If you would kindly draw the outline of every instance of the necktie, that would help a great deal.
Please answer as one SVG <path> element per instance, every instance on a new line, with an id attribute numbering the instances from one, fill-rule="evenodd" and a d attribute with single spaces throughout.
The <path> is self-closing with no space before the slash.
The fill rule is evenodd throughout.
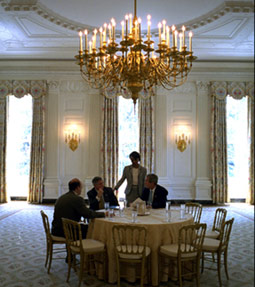
<path id="1" fill-rule="evenodd" d="M 100 199 L 99 204 L 99 209 L 104 209 L 104 200 L 103 195 Z"/>
<path id="2" fill-rule="evenodd" d="M 149 204 L 152 204 L 152 190 L 150 190 L 148 201 Z"/>

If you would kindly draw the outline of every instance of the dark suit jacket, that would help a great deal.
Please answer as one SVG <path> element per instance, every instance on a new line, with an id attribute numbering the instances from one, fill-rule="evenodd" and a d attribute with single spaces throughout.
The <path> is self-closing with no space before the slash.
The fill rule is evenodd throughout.
<path id="1" fill-rule="evenodd" d="M 168 191 L 163 187 L 159 185 L 157 185 L 155 190 L 153 199 L 152 204 L 152 208 L 165 208 L 167 199 Z M 149 198 L 150 190 L 151 189 L 145 188 L 144 189 L 141 198 L 143 200 L 147 202 Z"/>
<path id="2" fill-rule="evenodd" d="M 104 201 L 107 202 L 109 202 L 110 206 L 118 206 L 119 204 L 117 199 L 112 189 L 108 187 L 104 187 L 103 192 Z M 99 208 L 99 203 L 96 197 L 97 196 L 97 192 L 95 188 L 94 188 L 87 192 L 87 194 L 89 199 L 90 207 L 90 209 L 94 210 L 98 210 Z"/>
<path id="3" fill-rule="evenodd" d="M 64 238 L 64 233 L 62 223 L 62 218 L 65 218 L 79 222 L 81 218 L 81 217 L 88 218 L 105 217 L 104 213 L 98 212 L 93 211 L 86 207 L 85 202 L 83 198 L 77 195 L 72 191 L 69 191 L 58 198 L 55 205 L 52 226 L 52 234 L 56 236 L 63 236 Z"/>

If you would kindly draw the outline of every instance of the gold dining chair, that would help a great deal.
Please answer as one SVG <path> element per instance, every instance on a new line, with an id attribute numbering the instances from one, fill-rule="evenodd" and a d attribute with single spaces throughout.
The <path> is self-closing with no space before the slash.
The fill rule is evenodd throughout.
<path id="1" fill-rule="evenodd" d="M 196 275 L 197 286 L 200 286 L 200 268 L 201 250 L 203 243 L 206 230 L 206 224 L 194 224 L 190 225 L 184 226 L 179 230 L 178 243 L 171 244 L 160 246 L 159 253 L 159 280 L 161 277 L 163 267 L 169 267 L 170 264 L 174 263 L 177 268 L 179 286 L 182 287 L 182 278 L 189 276 Z"/>
<path id="2" fill-rule="evenodd" d="M 140 264 L 141 271 L 140 274 L 136 274 L 136 278 L 140 278 L 140 286 L 142 287 L 143 285 L 145 274 L 145 264 L 147 260 L 147 274 L 150 276 L 150 262 L 149 258 L 151 250 L 147 245 L 147 229 L 141 226 L 127 225 L 114 225 L 112 231 L 117 264 L 117 281 L 118 287 L 120 287 L 120 279 L 123 275 L 121 273 L 121 265 L 128 264 L 128 266 L 134 265 L 134 266 L 138 265 L 137 268 Z M 148 281 L 150 281 L 150 277 L 149 277 Z"/>
<path id="3" fill-rule="evenodd" d="M 51 263 L 52 263 L 52 259 L 65 259 L 62 257 L 57 257 L 53 258 L 53 254 L 61 253 L 66 252 L 66 245 L 65 247 L 55 248 L 54 250 L 54 245 L 66 244 L 66 241 L 64 237 L 60 237 L 52 235 L 50 231 L 50 228 L 48 216 L 45 214 L 43 210 L 40 211 L 41 214 L 44 228 L 46 237 L 46 257 L 45 266 L 46 268 L 48 263 L 48 273 L 50 273 Z"/>
<path id="4" fill-rule="evenodd" d="M 202 208 L 203 208 L 201 204 L 197 203 L 189 202 L 185 204 L 185 212 L 191 214 L 192 214 L 194 221 L 194 223 L 200 223 L 200 220 L 202 212 Z"/>
<path id="5" fill-rule="evenodd" d="M 227 210 L 223 208 L 217 208 L 215 212 L 214 220 L 212 228 L 212 230 L 208 230 L 205 235 L 205 237 L 209 238 L 218 239 L 220 235 L 220 231 L 222 230 L 222 226 L 225 222 L 226 217 L 227 213 Z"/>
<path id="6" fill-rule="evenodd" d="M 225 271 L 227 279 L 229 279 L 229 277 L 227 267 L 227 257 L 229 241 L 233 223 L 234 219 L 233 217 L 232 219 L 227 221 L 223 224 L 222 229 L 220 232 L 220 235 L 219 240 L 210 238 L 205 238 L 202 248 L 202 273 L 204 269 L 204 263 L 205 259 L 208 261 L 212 261 L 208 258 L 205 258 L 204 252 L 205 253 L 216 253 L 217 255 L 217 265 L 218 277 L 220 286 L 222 286 L 221 275 L 221 255 L 224 254 L 224 263 Z M 212 268 L 207 268 L 210 269 Z"/>
<path id="7" fill-rule="evenodd" d="M 66 241 L 67 245 L 68 257 L 68 271 L 67 278 L 66 282 L 68 282 L 70 277 L 70 272 L 72 265 L 76 272 L 76 266 L 77 264 L 76 259 L 76 255 L 80 255 L 80 262 L 79 281 L 78 286 L 80 286 L 82 281 L 85 264 L 85 259 L 89 263 L 94 263 L 94 264 L 98 263 L 103 265 L 104 277 L 106 281 L 106 273 L 107 275 L 106 269 L 107 265 L 106 254 L 106 249 L 104 243 L 96 240 L 90 239 L 82 239 L 81 223 L 64 218 L 62 220 Z"/>

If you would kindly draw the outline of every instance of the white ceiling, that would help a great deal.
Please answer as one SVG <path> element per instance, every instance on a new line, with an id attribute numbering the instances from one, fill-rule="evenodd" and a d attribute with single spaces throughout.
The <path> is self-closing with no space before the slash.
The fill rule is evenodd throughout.
<path id="1" fill-rule="evenodd" d="M 78 30 L 86 28 L 92 31 L 95 27 L 99 27 L 114 17 L 117 23 L 117 35 L 120 30 L 120 21 L 124 19 L 125 13 L 133 13 L 133 0 L 121 1 L 117 0 L 0 0 L 0 59 L 72 59 L 78 50 Z M 157 35 L 157 23 L 165 19 L 168 25 L 176 24 L 179 28 L 183 24 L 194 33 L 193 47 L 194 53 L 198 57 L 198 61 L 253 61 L 254 57 L 254 1 L 191 0 L 137 0 L 137 13 L 142 19 L 142 24 L 145 32 L 147 14 L 152 15 L 152 31 Z"/>

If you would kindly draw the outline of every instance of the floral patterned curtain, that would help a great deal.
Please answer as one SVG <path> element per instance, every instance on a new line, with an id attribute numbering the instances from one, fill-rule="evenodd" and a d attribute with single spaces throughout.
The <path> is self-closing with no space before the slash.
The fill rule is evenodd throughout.
<path id="1" fill-rule="evenodd" d="M 255 118 L 254 111 L 255 107 L 254 106 L 254 83 L 247 88 L 247 93 L 249 97 L 248 100 L 248 120 L 249 128 L 248 130 L 249 134 L 250 148 L 249 169 L 249 195 L 247 199 L 247 202 L 254 205 L 254 198 L 255 186 L 254 179 L 255 175 L 254 162 L 255 158 L 254 149 L 255 144 L 254 137 L 254 116 Z"/>
<path id="2" fill-rule="evenodd" d="M 114 98 L 110 99 L 105 97 L 103 98 L 102 121 L 101 148 L 101 167 L 104 181 L 106 186 L 114 187 L 116 183 L 118 176 L 118 98 Z"/>
<path id="3" fill-rule="evenodd" d="M 29 93 L 33 98 L 33 123 L 32 132 L 31 151 L 30 174 L 29 194 L 28 199 L 29 202 L 41 203 L 43 196 L 43 181 L 44 159 L 44 142 L 45 112 L 44 101 L 47 91 L 46 85 L 46 81 L 10 81 L 0 81 L 0 98 L 3 98 L 4 96 L 13 95 L 16 97 L 21 98 Z M 1 172 L 5 169 L 5 163 L 3 168 L 0 169 L 0 179 L 5 178 L 5 173 Z M 6 147 L 6 133 L 5 138 L 4 144 Z M 4 124 L 4 129 L 6 129 L 6 121 Z M 4 164 L 5 160 L 6 154 L 4 154 Z M 0 159 L 2 159 L 0 153 Z"/>
<path id="4" fill-rule="evenodd" d="M 148 173 L 150 173 L 154 171 L 154 150 L 155 146 L 154 131 L 154 99 L 155 98 L 151 97 L 147 99 L 144 99 L 140 98 L 138 103 L 139 105 L 139 111 L 140 133 L 140 137 L 139 141 L 141 160 L 141 165 L 147 168 Z"/>
<path id="5" fill-rule="evenodd" d="M 212 182 L 212 195 L 214 203 L 223 203 L 228 201 L 227 180 L 227 157 L 226 134 L 226 96 L 228 95 L 236 99 L 240 99 L 248 95 L 249 99 L 250 115 L 251 119 L 249 122 L 249 130 L 251 133 L 251 156 L 253 156 L 250 161 L 250 201 L 254 200 L 253 192 L 254 192 L 254 103 L 253 105 L 253 123 L 252 120 L 252 100 L 254 102 L 254 83 L 238 82 L 212 82 L 211 85 L 212 105 L 211 122 L 211 160 Z"/>
<path id="6" fill-rule="evenodd" d="M 4 203 L 7 202 L 6 183 L 6 133 L 7 129 L 6 120 L 6 98 L 4 92 L 5 91 L 0 88 L 0 203 Z"/>
<path id="7" fill-rule="evenodd" d="M 45 140 L 45 108 L 44 97 L 40 97 L 38 98 L 33 98 L 33 116 L 32 131 L 31 148 L 30 169 L 29 190 L 29 194 L 28 201 L 32 203 L 41 203 L 43 199 L 43 189 L 44 167 Z"/>
<path id="8" fill-rule="evenodd" d="M 226 99 L 225 95 L 226 91 L 225 86 L 218 88 L 215 83 L 212 87 L 212 101 L 211 124 L 211 162 L 212 184 L 212 195 L 213 203 L 223 203 L 227 201 L 227 157 L 226 134 Z"/>

